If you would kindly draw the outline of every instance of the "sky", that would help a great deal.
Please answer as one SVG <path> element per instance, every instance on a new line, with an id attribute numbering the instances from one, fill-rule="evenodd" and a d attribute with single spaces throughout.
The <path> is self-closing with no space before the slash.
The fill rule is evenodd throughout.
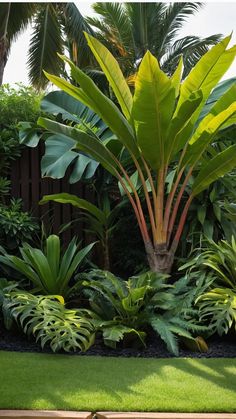
<path id="1" fill-rule="evenodd" d="M 221 33 L 226 36 L 233 32 L 232 40 L 230 45 L 236 44 L 236 2 L 209 2 L 194 16 L 192 16 L 184 26 L 180 33 L 180 37 L 188 35 L 208 36 L 214 34 Z M 6 83 L 13 84 L 17 82 L 21 82 L 26 85 L 29 84 L 27 76 L 27 68 L 26 64 L 27 58 L 27 51 L 32 28 L 30 28 L 24 32 L 12 46 L 9 58 L 5 70 L 3 82 Z M 83 15 L 88 16 L 94 14 L 91 7 L 92 1 L 88 1 L 84 2 L 76 2 L 78 8 Z M 232 77 L 236 77 L 236 58 L 235 61 L 224 77 L 224 79 Z"/>

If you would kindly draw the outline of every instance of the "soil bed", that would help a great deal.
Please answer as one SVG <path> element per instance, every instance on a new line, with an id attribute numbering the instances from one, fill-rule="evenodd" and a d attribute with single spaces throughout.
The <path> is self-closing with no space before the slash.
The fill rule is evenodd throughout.
<path id="1" fill-rule="evenodd" d="M 82 353 L 78 351 L 67 354 L 70 355 L 104 356 L 121 357 L 165 358 L 172 358 L 174 356 L 167 351 L 164 343 L 162 341 L 157 335 L 153 334 L 147 341 L 147 345 L 146 348 L 117 347 L 116 349 L 109 348 L 103 345 L 102 340 L 97 339 L 96 343 L 85 353 Z M 208 348 L 209 346 L 208 352 L 202 353 L 191 351 L 183 347 L 180 348 L 179 357 L 202 358 L 227 358 L 236 357 L 236 336 L 222 336 L 224 337 L 213 336 L 207 340 Z M 51 353 L 52 352 L 48 346 L 42 350 L 40 344 L 23 334 L 20 330 L 16 329 L 8 331 L 4 327 L 0 320 L 0 350 L 23 352 Z"/>

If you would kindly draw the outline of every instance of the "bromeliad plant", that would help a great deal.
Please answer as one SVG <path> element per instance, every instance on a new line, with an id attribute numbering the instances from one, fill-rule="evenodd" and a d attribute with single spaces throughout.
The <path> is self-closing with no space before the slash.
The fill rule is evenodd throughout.
<path id="1" fill-rule="evenodd" d="M 0 261 L 6 265 L 22 274 L 23 278 L 27 278 L 34 286 L 34 292 L 40 292 L 46 295 L 51 294 L 57 294 L 67 298 L 72 289 L 69 284 L 72 277 L 75 273 L 79 265 L 90 251 L 94 245 L 94 243 L 90 244 L 79 251 L 76 238 L 73 238 L 64 254 L 62 252 L 60 240 L 58 236 L 54 235 L 50 235 L 46 241 L 44 251 L 26 244 L 21 249 L 20 247 L 21 258 L 16 256 L 6 254 L 0 257 Z"/>
<path id="2" fill-rule="evenodd" d="M 75 86 L 61 78 L 46 73 L 47 78 L 64 91 L 90 108 L 99 115 L 108 126 L 122 145 L 122 152 L 117 152 L 108 144 L 102 143 L 98 138 L 77 128 L 45 118 L 40 118 L 38 124 L 57 135 L 61 135 L 74 141 L 74 149 L 87 154 L 95 159 L 119 181 L 121 187 L 129 199 L 135 213 L 144 243 L 151 270 L 158 272 L 170 272 L 174 257 L 186 220 L 189 208 L 194 198 L 216 180 L 236 166 L 236 145 L 231 146 L 213 157 L 209 151 L 217 133 L 235 122 L 236 106 L 236 86 L 232 85 L 199 122 L 199 116 L 210 93 L 230 66 L 236 56 L 236 46 L 227 49 L 231 36 L 227 37 L 203 56 L 181 84 L 182 64 L 181 59 L 173 76 L 169 77 L 161 70 L 158 61 L 150 52 L 146 53 L 139 67 L 135 81 L 135 90 L 132 94 L 115 58 L 100 42 L 91 36 L 85 34 L 89 45 L 102 70 L 107 78 L 119 105 L 116 105 L 100 91 L 90 78 L 65 57 L 61 58 L 70 65 L 72 77 L 79 86 Z M 129 171 L 122 163 L 124 151 L 131 157 L 134 169 Z M 143 190 L 148 211 L 148 220 L 144 215 L 144 210 L 139 196 L 140 184 Z M 169 185 L 168 195 L 166 188 L 167 178 Z"/>

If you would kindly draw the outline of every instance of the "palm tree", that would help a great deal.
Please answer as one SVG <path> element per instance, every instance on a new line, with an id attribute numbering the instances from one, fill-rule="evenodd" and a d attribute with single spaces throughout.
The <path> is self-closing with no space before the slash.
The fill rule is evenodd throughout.
<path id="1" fill-rule="evenodd" d="M 158 2 L 152 3 L 108 3 L 102 2 L 93 4 L 93 8 L 99 17 L 86 17 L 87 23 L 96 29 L 96 37 L 106 45 L 119 62 L 120 65 L 126 76 L 133 75 L 135 72 L 139 63 L 148 49 L 157 58 L 161 65 L 163 70 L 170 75 L 176 68 L 181 55 L 183 56 L 184 64 L 184 77 L 188 74 L 191 69 L 196 63 L 208 50 L 212 46 L 220 40 L 221 35 L 213 35 L 202 39 L 196 36 L 188 36 L 178 39 L 177 36 L 185 21 L 201 8 L 201 3 L 162 3 Z M 132 83 L 132 76 L 130 80 Z"/>
<path id="2" fill-rule="evenodd" d="M 83 34 L 84 29 L 91 34 L 93 31 L 85 21 L 81 14 L 74 3 L 2 3 L 0 9 L 0 85 L 2 84 L 3 76 L 9 53 L 12 43 L 27 26 L 31 23 L 33 24 L 33 33 L 30 42 L 28 59 L 29 77 L 32 84 L 37 88 L 44 88 L 48 82 L 43 73 L 44 70 L 60 75 L 63 71 L 60 60 L 56 53 L 63 53 L 65 48 L 69 51 L 71 57 L 76 63 L 82 67 L 87 66 L 91 63 L 90 59 L 91 55 Z M 78 55 L 77 53 L 78 45 L 80 50 Z"/>
<path id="3" fill-rule="evenodd" d="M 21 31 L 25 29 L 29 23 L 35 11 L 35 3 L 2 3 L 0 9 L 0 85 L 2 84 L 3 76 L 9 53 L 12 42 L 14 41 L 21 32 Z"/>

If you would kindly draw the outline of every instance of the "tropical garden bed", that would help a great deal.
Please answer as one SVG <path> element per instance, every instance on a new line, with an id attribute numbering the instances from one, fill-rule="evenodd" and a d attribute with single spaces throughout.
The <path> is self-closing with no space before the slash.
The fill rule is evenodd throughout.
<path id="1" fill-rule="evenodd" d="M 80 352 L 79 350 L 66 354 L 70 356 L 78 355 L 83 356 L 121 357 L 156 358 L 173 358 L 174 355 L 168 351 L 163 341 L 155 334 L 151 333 L 146 343 L 147 347 L 134 347 L 130 346 L 126 347 L 119 345 L 115 350 L 104 345 L 102 339 L 97 339 L 95 344 L 85 352 Z M 178 357 L 183 358 L 236 358 L 236 352 L 235 337 L 232 335 L 223 337 L 213 336 L 208 341 L 208 351 L 206 352 L 193 351 L 182 345 L 180 348 Z M 25 352 L 44 353 L 51 353 L 51 350 L 49 346 L 42 349 L 39 343 L 35 342 L 35 340 L 25 335 L 18 329 L 10 330 L 6 330 L 0 321 L 0 350 L 5 351 Z"/>
<path id="2" fill-rule="evenodd" d="M 236 348 L 236 230 L 235 177 L 236 157 L 235 133 L 236 111 L 236 89 L 235 78 L 219 84 L 236 56 L 236 47 L 229 47 L 231 36 L 201 40 L 201 48 L 196 55 L 197 38 L 191 41 L 194 53 L 190 62 L 188 54 L 165 63 L 157 60 L 158 52 L 146 49 L 126 67 L 125 62 L 108 43 L 96 37 L 88 22 L 96 27 L 97 21 L 92 19 L 85 23 L 73 4 L 51 6 L 47 3 L 45 12 L 63 14 L 62 29 L 66 31 L 67 20 L 76 17 L 87 32 L 79 39 L 91 66 L 97 60 L 99 71 L 77 64 L 75 39 L 68 48 L 70 58 L 59 55 L 54 75 L 45 71 L 38 86 L 45 86 L 50 81 L 61 90 L 51 92 L 43 97 L 31 89 L 21 87 L 17 93 L 8 86 L 1 88 L 0 146 L 3 157 L 0 184 L 0 358 L 3 381 L 0 398 L 0 407 L 4 409 L 52 409 L 79 410 L 236 412 L 235 398 Z M 181 21 L 199 7 L 191 2 L 181 5 L 148 4 L 139 6 L 132 3 L 123 6 L 115 5 L 116 12 L 138 16 L 142 10 L 174 16 Z M 24 210 L 24 202 L 10 197 L 10 168 L 12 161 L 20 158 L 23 149 L 27 151 L 27 165 L 15 172 L 20 179 L 20 193 L 28 199 L 29 209 L 35 205 L 39 214 L 44 214 L 48 222 L 37 220 Z M 33 5 L 28 11 L 42 18 L 45 10 Z M 39 176 L 57 179 L 59 183 L 45 186 Z M 13 6 L 8 2 L 4 7 L 7 23 Z M 103 3 L 102 10 L 114 12 L 112 4 Z M 65 224 L 59 222 L 63 213 L 71 214 Z M 65 65 L 71 75 L 58 71 Z M 36 158 L 30 148 L 40 150 Z"/>

